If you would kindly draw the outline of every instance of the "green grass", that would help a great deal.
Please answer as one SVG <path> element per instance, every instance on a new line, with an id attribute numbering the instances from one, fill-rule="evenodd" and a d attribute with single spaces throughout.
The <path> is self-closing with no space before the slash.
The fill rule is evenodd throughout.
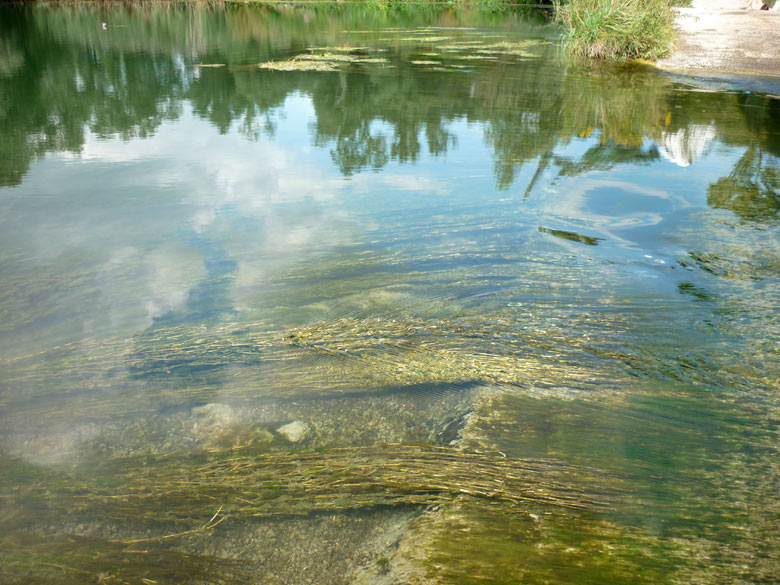
<path id="1" fill-rule="evenodd" d="M 642 59 L 655 60 L 669 54 L 674 38 L 672 5 L 678 3 L 673 0 L 571 0 L 565 4 L 560 0 L 557 5 L 557 18 L 567 31 L 568 37 L 567 46 L 574 55 L 610 60 Z"/>

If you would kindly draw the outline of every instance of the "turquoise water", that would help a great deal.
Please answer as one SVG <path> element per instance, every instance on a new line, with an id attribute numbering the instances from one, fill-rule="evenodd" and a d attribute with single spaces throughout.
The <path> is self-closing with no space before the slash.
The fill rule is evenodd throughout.
<path id="1" fill-rule="evenodd" d="M 780 101 L 735 79 L 697 80 L 669 76 L 647 68 L 569 62 L 544 11 L 472 12 L 447 8 L 134 6 L 4 7 L 0 13 L 0 458 L 0 581 L 10 583 L 774 583 L 780 561 L 778 489 L 780 234 Z"/>

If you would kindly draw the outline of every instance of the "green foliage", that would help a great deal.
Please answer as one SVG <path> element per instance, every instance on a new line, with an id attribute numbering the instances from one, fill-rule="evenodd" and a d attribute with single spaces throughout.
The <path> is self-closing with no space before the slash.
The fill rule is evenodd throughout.
<path id="1" fill-rule="evenodd" d="M 612 60 L 639 59 L 655 60 L 664 56 L 670 51 L 674 35 L 672 10 L 673 0 L 573 0 L 565 5 L 559 1 L 557 5 L 557 18 L 568 32 L 568 46 L 573 54 L 587 57 Z"/>

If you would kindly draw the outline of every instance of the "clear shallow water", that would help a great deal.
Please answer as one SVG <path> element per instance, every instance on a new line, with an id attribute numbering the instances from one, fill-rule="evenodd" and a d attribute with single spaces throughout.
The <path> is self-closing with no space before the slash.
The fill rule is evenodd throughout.
<path id="1" fill-rule="evenodd" d="M 778 572 L 778 276 L 780 272 L 778 99 L 754 93 L 698 87 L 643 69 L 567 64 L 543 15 L 376 9 L 148 7 L 127 8 L 4 8 L 0 24 L 0 251 L 2 331 L 0 575 L 4 582 L 219 582 L 414 583 L 429 578 L 448 583 L 771 583 Z M 284 61 L 293 72 L 257 67 Z"/>

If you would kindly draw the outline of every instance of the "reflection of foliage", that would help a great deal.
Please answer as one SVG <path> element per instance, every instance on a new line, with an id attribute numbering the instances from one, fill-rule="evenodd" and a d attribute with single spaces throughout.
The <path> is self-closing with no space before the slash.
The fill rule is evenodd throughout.
<path id="1" fill-rule="evenodd" d="M 0 168 L 0 184 L 11 185 L 19 183 L 31 160 L 51 151 L 79 152 L 83 144 L 85 127 L 102 136 L 118 134 L 124 139 L 147 136 L 154 131 L 162 120 L 174 118 L 178 115 L 185 78 L 173 55 L 151 55 L 134 52 L 125 53 L 93 47 L 86 52 L 70 44 L 62 45 L 34 30 L 33 22 L 21 11 L 12 10 L 3 15 L 0 35 L 15 42 L 15 54 L 23 55 L 24 67 L 17 69 L 0 90 L 0 102 L 7 105 L 0 113 L 0 130 L 3 140 Z"/>
<path id="2" fill-rule="evenodd" d="M 344 175 L 348 176 L 365 167 L 377 169 L 385 165 L 389 159 L 385 137 L 372 137 L 368 128 L 364 126 L 352 137 L 340 137 L 332 154 L 335 160 L 339 163 L 340 169 Z"/>
<path id="3" fill-rule="evenodd" d="M 780 210 L 780 161 L 773 156 L 764 154 L 755 146 L 751 146 L 746 151 L 728 177 L 724 177 L 709 187 L 707 201 L 710 206 L 730 210 L 743 219 L 750 221 L 762 221 L 776 219 Z"/>
<path id="4" fill-rule="evenodd" d="M 419 100 L 420 93 L 433 77 L 426 73 L 394 76 L 391 81 L 382 72 L 375 75 L 353 75 L 331 76 L 321 82 L 311 94 L 317 116 L 315 143 L 322 146 L 334 140 L 333 158 L 345 174 L 351 174 L 365 167 L 376 168 L 385 164 L 390 158 L 404 162 L 415 162 L 422 153 L 421 136 L 425 137 L 429 153 L 435 155 L 443 154 L 456 138 L 446 128 L 445 124 L 456 116 L 458 105 L 463 104 L 461 82 L 440 80 L 437 95 L 430 94 L 431 99 Z M 452 105 L 448 110 L 443 104 L 448 101 Z"/>
<path id="5" fill-rule="evenodd" d="M 776 156 L 780 156 L 780 133 L 776 122 L 780 119 L 780 99 L 767 99 L 754 94 L 742 94 L 737 99 L 746 123 L 746 134 L 753 140 L 757 139 L 761 149 Z M 739 144 L 744 144 L 748 141 L 743 139 Z"/>
<path id="6" fill-rule="evenodd" d="M 273 117 L 274 110 L 281 106 L 290 89 L 278 85 L 264 83 L 264 79 L 244 71 L 230 73 L 223 69 L 202 69 L 197 80 L 192 83 L 187 94 L 196 114 L 210 120 L 223 135 L 229 131 L 234 121 L 240 121 L 239 131 L 249 139 L 256 139 L 260 133 L 272 136 L 275 129 Z"/>
<path id="7" fill-rule="evenodd" d="M 607 143 L 601 143 L 589 149 L 576 161 L 560 158 L 555 161 L 560 166 L 562 175 L 575 176 L 594 170 L 607 170 L 619 164 L 636 163 L 648 163 L 659 159 L 658 149 L 654 146 L 648 150 L 638 147 L 628 147 Z"/>
<path id="8" fill-rule="evenodd" d="M 10 76 L 18 71 L 24 65 L 24 59 L 22 54 L 10 43 L 8 39 L 0 39 L 0 77 Z"/>
<path id="9" fill-rule="evenodd" d="M 590 136 L 595 129 L 601 129 L 600 139 L 602 143 L 611 142 L 624 147 L 640 147 L 646 137 L 656 138 L 659 130 L 666 125 L 668 109 L 666 97 L 669 90 L 663 78 L 656 76 L 649 76 L 633 70 L 603 68 L 586 75 L 572 75 L 567 77 L 563 103 L 561 108 L 562 124 L 567 134 L 583 137 Z"/>
<path id="10" fill-rule="evenodd" d="M 107 15 L 98 9 L 8 9 L 0 25 L 0 72 L 6 81 L 0 89 L 0 131 L 4 138 L 0 160 L 0 184 L 18 184 L 32 159 L 50 151 L 82 149 L 85 127 L 100 136 L 117 135 L 125 139 L 151 135 L 163 120 L 177 118 L 185 100 L 224 133 L 234 127 L 249 140 L 274 133 L 276 115 L 288 96 L 299 92 L 311 98 L 315 111 L 314 144 L 329 148 L 334 161 L 345 175 L 382 167 L 389 161 L 415 162 L 424 154 L 443 156 L 457 141 L 450 124 L 462 119 L 482 123 L 485 140 L 494 152 L 496 182 L 501 189 L 510 187 L 520 166 L 537 163 L 538 171 L 528 190 L 550 164 L 566 175 L 657 159 L 660 153 L 647 139 L 659 140 L 694 124 L 711 127 L 728 143 L 739 145 L 758 139 L 761 148 L 778 151 L 771 123 L 777 116 L 778 101 L 755 96 L 670 92 L 666 79 L 635 69 L 617 68 L 578 69 L 560 62 L 557 45 L 527 38 L 509 47 L 492 36 L 481 39 L 453 27 L 446 35 L 430 26 L 507 23 L 514 29 L 532 28 L 522 14 L 474 13 L 431 7 L 415 10 L 370 6 L 361 12 L 338 7 L 241 7 L 225 11 L 203 6 L 162 6 L 112 10 L 107 32 L 98 25 Z M 338 48 L 371 45 L 386 63 L 356 63 L 318 75 L 258 70 L 257 63 L 300 55 L 313 46 Z M 575 161 L 558 157 L 555 150 L 575 138 L 597 137 L 599 141 Z M 763 200 L 763 215 L 774 209 L 773 182 L 765 165 L 761 170 L 763 194 L 751 198 Z M 734 177 L 712 189 L 712 193 L 734 188 Z M 743 171 L 737 171 L 742 191 L 748 188 Z M 227 65 L 219 68 L 191 67 L 195 63 Z M 444 46 L 430 40 L 436 36 L 451 38 Z M 731 115 L 737 105 L 745 118 Z M 723 193 L 712 200 L 725 201 Z"/>
<path id="11" fill-rule="evenodd" d="M 560 106 L 562 99 L 562 72 L 523 63 L 523 67 L 510 77 L 498 74 L 491 76 L 478 85 L 479 112 L 488 119 L 484 139 L 494 148 L 496 180 L 500 188 L 507 188 L 512 184 L 516 167 L 551 152 L 560 139 L 558 131 Z"/>
<path id="12" fill-rule="evenodd" d="M 550 132 L 554 140 L 540 160 L 537 172 L 527 190 L 527 195 L 531 191 L 538 176 L 552 161 L 558 168 L 561 175 L 575 176 L 595 170 L 607 170 L 619 164 L 650 162 L 659 159 L 658 149 L 654 146 L 646 147 L 644 143 L 647 137 L 654 138 L 664 126 L 668 124 L 669 116 L 665 111 L 667 90 L 665 82 L 660 78 L 606 68 L 585 75 L 576 74 L 563 77 L 558 90 L 560 95 L 554 109 L 544 119 L 554 118 L 558 127 Z M 551 156 L 553 149 L 561 139 L 588 138 L 595 135 L 600 139 L 576 160 Z"/>

